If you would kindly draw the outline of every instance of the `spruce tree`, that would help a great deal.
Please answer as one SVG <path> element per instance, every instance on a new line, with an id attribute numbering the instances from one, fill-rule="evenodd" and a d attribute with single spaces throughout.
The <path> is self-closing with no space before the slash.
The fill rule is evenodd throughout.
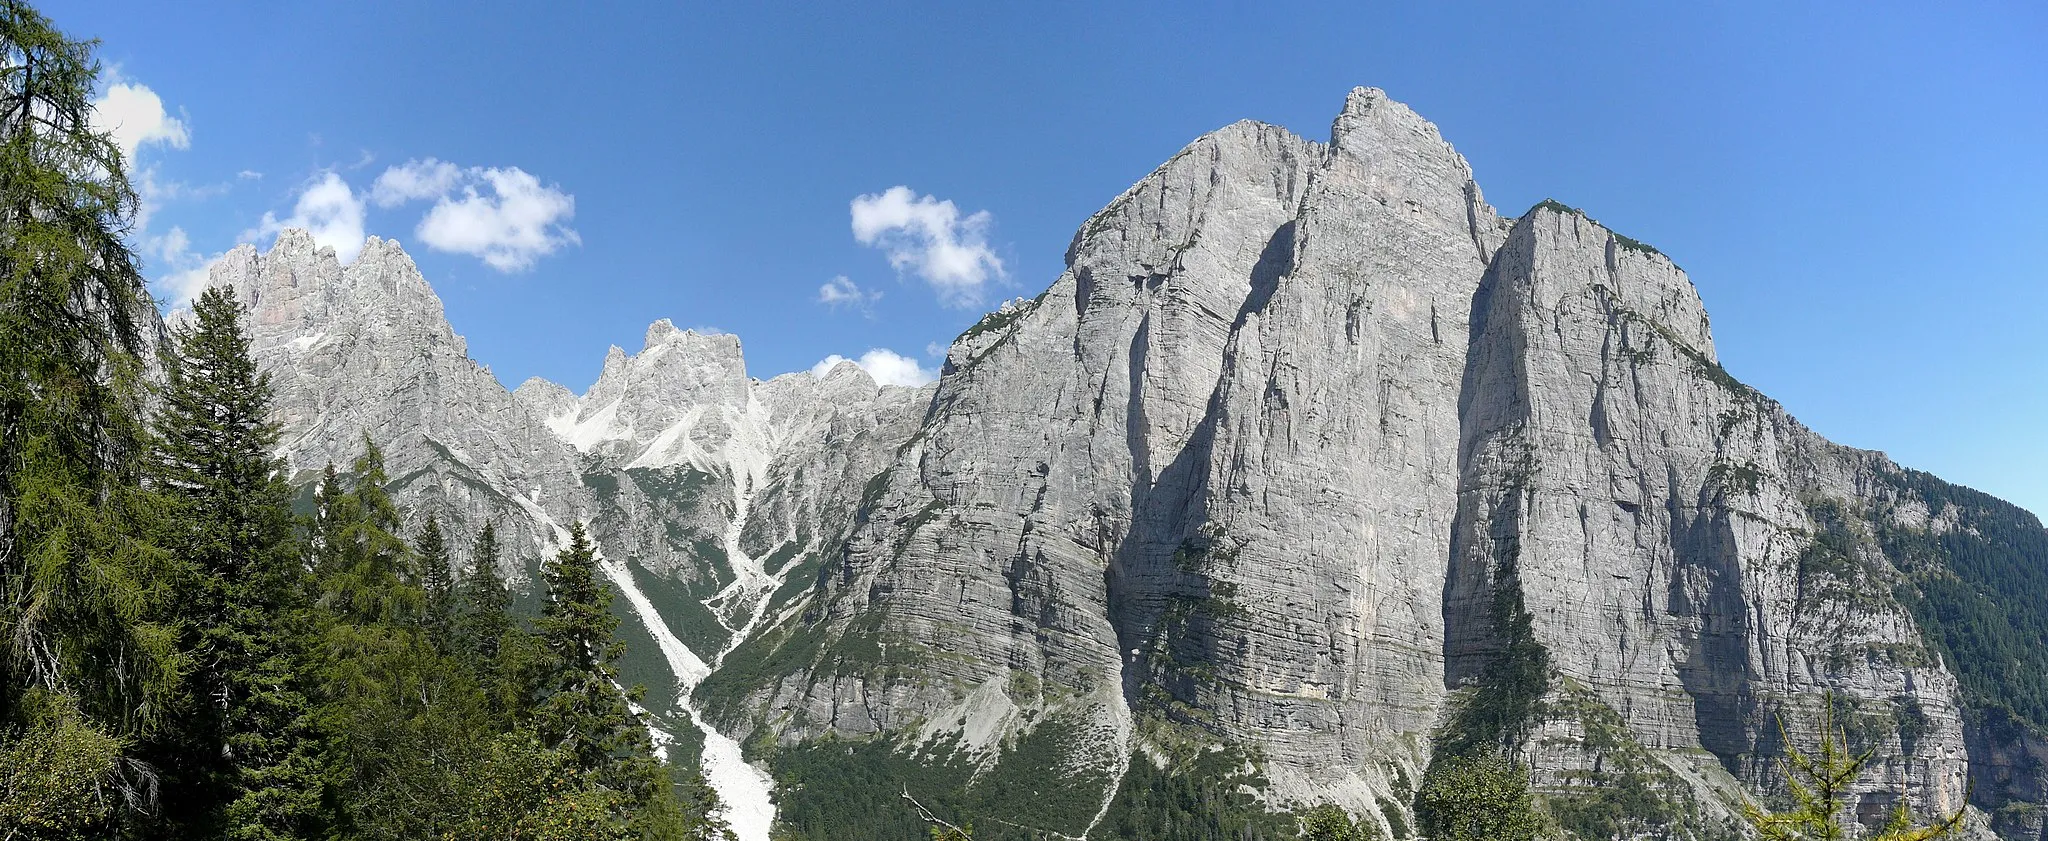
<path id="1" fill-rule="evenodd" d="M 544 567 L 550 597 L 537 627 L 554 664 L 545 697 L 537 713 L 537 725 L 544 744 L 565 754 L 571 763 L 604 787 L 627 794 L 636 803 L 648 803 L 660 788 L 660 767 L 652 758 L 648 731 L 629 706 L 630 696 L 618 687 L 616 662 L 624 647 L 612 637 L 618 621 L 609 609 L 612 594 L 596 580 L 597 559 L 580 521 L 571 527 L 569 545 Z"/>
<path id="2" fill-rule="evenodd" d="M 421 624 L 431 642 L 444 654 L 452 649 L 454 609 L 449 551 L 437 517 L 429 516 L 415 542 L 421 588 L 424 596 Z"/>
<path id="3" fill-rule="evenodd" d="M 524 717 L 529 711 L 530 690 L 525 679 L 521 654 L 532 648 L 531 637 L 518 629 L 511 613 L 512 594 L 498 571 L 499 548 L 494 526 L 486 522 L 473 541 L 470 564 L 457 584 L 454 654 L 473 669 L 493 716 L 504 723 Z"/>
<path id="4" fill-rule="evenodd" d="M 177 599 L 184 630 L 181 640 L 194 665 L 174 727 L 150 743 L 166 771 L 165 830 L 236 832 L 262 828 L 287 832 L 310 819 L 307 802 L 318 793 L 302 771 L 311 764 L 299 639 L 307 583 L 299 555 L 284 464 L 272 455 L 279 433 L 270 416 L 271 387 L 251 358 L 240 307 L 224 287 L 204 292 L 162 356 L 164 385 L 156 418 L 151 476 L 171 511 L 158 542 L 197 573 Z M 230 827 L 229 804 L 254 797 L 274 805 L 261 808 L 243 804 Z"/>
<path id="5" fill-rule="evenodd" d="M 336 836 L 359 839 L 436 838 L 452 804 L 456 784 L 481 746 L 477 726 L 482 703 L 466 673 L 433 647 L 422 625 L 425 597 L 418 585 L 411 549 L 395 534 L 400 516 L 388 493 L 380 450 L 368 440 L 348 479 L 323 479 L 313 558 L 320 577 L 317 692 L 314 721 L 326 745 L 322 776 Z"/>
<path id="6" fill-rule="evenodd" d="M 511 597 L 508 587 L 498 571 L 499 548 L 494 525 L 487 522 L 479 531 L 472 545 L 471 563 L 457 585 L 457 638 L 459 651 L 480 661 L 495 660 L 504 634 L 513 628 L 510 613 Z"/>
<path id="7" fill-rule="evenodd" d="M 363 454 L 353 463 L 351 484 L 345 491 L 330 465 L 322 481 L 320 507 L 315 529 L 315 573 L 320 579 L 320 606 L 345 623 L 369 625 L 400 625 L 418 620 L 424 597 L 412 583 L 412 561 L 408 547 L 398 535 L 401 518 L 385 486 L 388 482 L 381 450 L 365 436 Z"/>

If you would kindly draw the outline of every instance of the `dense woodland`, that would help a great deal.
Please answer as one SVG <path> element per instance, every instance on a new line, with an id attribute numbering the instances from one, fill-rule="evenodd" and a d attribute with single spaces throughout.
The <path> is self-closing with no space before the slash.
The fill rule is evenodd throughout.
<path id="1" fill-rule="evenodd" d="M 582 528 L 544 569 L 547 598 L 538 617 L 516 617 L 494 534 L 445 535 L 434 520 L 408 523 L 393 504 L 375 445 L 344 471 L 328 466 L 309 514 L 295 515 L 269 414 L 270 386 L 251 360 L 238 305 L 224 289 L 211 289 L 165 338 L 125 238 L 137 201 L 114 143 L 90 127 L 89 103 L 97 70 L 91 43 L 68 40 L 35 11 L 11 2 L 0 8 L 0 629 L 0 836 L 13 839 L 687 839 L 724 837 L 705 787 L 661 764 L 617 677 L 613 618 Z"/>
<path id="2" fill-rule="evenodd" d="M 329 465 L 302 511 L 276 453 L 269 382 L 252 361 L 240 307 L 226 289 L 210 289 L 164 336 L 127 239 L 138 202 L 116 145 L 90 125 L 95 45 L 67 38 L 27 5 L 0 0 L 0 737 L 0 839 L 727 839 L 703 780 L 657 759 L 633 692 L 619 687 L 615 615 L 582 526 L 543 568 L 537 615 L 520 615 L 503 570 L 513 566 L 492 530 L 454 535 L 396 509 L 374 441 L 348 466 Z M 1907 479 L 1936 511 L 1956 501 L 1969 527 L 1939 538 L 1883 533 L 1886 554 L 1927 562 L 1902 587 L 1935 645 L 1949 656 L 1972 699 L 2033 723 L 2048 721 L 2048 607 L 1990 594 L 2048 589 L 2048 533 L 2017 508 L 1914 474 Z M 1096 794 L 1051 777 L 988 776 L 885 743 L 824 744 L 784 751 L 780 781 L 813 794 L 784 813 L 784 830 L 805 838 L 974 837 L 962 814 L 982 814 L 984 839 L 1037 835 L 999 816 L 1096 809 Z M 1570 829 L 1542 808 L 1514 751 L 1554 680 L 1515 590 L 1502 590 L 1494 614 L 1511 646 L 1458 711 L 1411 803 L 1380 803 L 1386 827 L 1445 840 L 1532 839 Z M 1324 805 L 1297 814 L 1273 813 L 1249 794 L 1240 756 L 1203 752 L 1165 769 L 1138 755 L 1100 828 L 1104 837 L 1194 839 L 1299 837 L 1335 841 L 1382 838 L 1382 823 Z M 1767 838 L 1847 838 L 1845 791 L 1874 757 L 1846 752 L 1835 726 L 1812 755 L 1791 754 L 1784 813 L 1749 807 L 1750 828 Z M 1957 817 L 1915 829 L 1902 807 L 1878 838 L 1914 841 L 1953 832 Z M 1009 768 L 1057 768 L 1058 750 L 1042 756 Z M 910 799 L 914 786 L 958 826 Z"/>

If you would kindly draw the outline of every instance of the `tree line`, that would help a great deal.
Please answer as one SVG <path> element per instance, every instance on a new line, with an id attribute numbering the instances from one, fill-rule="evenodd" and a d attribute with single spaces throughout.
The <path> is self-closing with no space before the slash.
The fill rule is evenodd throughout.
<path id="1" fill-rule="evenodd" d="M 70 39 L 25 3 L 0 2 L 0 838 L 14 839 L 705 839 L 729 837 L 701 780 L 661 763 L 615 667 L 620 652 L 593 548 L 579 523 L 543 572 L 548 596 L 538 618 L 516 616 L 494 528 L 450 537 L 432 517 L 409 528 L 389 494 L 381 453 L 369 440 L 348 471 L 326 467 L 309 514 L 296 514 L 271 411 L 271 385 L 252 360 L 241 308 L 226 288 L 209 289 L 165 337 L 127 240 L 138 201 L 115 143 L 91 125 L 95 43 Z"/>

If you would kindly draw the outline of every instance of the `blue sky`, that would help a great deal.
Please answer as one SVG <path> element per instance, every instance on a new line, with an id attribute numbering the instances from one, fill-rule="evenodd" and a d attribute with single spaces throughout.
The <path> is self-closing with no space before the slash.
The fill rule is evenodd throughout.
<path id="1" fill-rule="evenodd" d="M 1824 434 L 2048 512 L 2048 272 L 2038 251 L 2048 240 L 2048 13 L 2039 3 L 1869 4 L 1035 4 L 868 3 L 821 10 L 763 3 L 627 8 L 622 4 L 201 4 L 101 2 L 46 6 L 68 32 L 101 38 L 153 198 L 141 241 L 164 288 L 211 256 L 296 218 L 402 240 L 445 299 L 452 324 L 508 385 L 538 374 L 582 390 L 594 379 L 608 344 L 634 349 L 655 318 L 738 333 L 757 377 L 807 368 L 825 356 L 891 349 L 901 376 L 1004 297 L 1036 295 L 1059 273 L 1064 246 L 1086 216 L 1202 132 L 1249 117 L 1320 139 L 1350 86 L 1378 85 L 1434 121 L 1472 163 L 1487 197 L 1507 215 L 1552 196 L 1666 252 L 1689 271 L 1709 306 L 1725 366 Z M 167 121 L 149 123 L 152 94 Z"/>

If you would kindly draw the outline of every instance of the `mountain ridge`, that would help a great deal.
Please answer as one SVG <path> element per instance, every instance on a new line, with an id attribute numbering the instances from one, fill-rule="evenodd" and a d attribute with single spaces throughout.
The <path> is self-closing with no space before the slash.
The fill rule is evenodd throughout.
<path id="1" fill-rule="evenodd" d="M 1900 757 L 1867 786 L 1948 810 L 1970 797 L 2004 838 L 2043 838 L 2039 811 L 2007 806 L 2048 803 L 2039 735 L 1986 725 L 1981 700 L 1967 699 L 1913 594 L 1929 576 L 1960 575 L 1954 552 L 1900 548 L 1967 532 L 1985 503 L 1944 500 L 1882 454 L 1829 443 L 1721 368 L 1698 289 L 1670 258 L 1553 200 L 1503 219 L 1435 126 L 1375 88 L 1349 93 L 1325 145 L 1249 120 L 1201 136 L 1081 225 L 1046 293 L 990 314 L 953 341 L 938 382 L 917 390 L 879 385 L 852 364 L 758 381 L 746 375 L 739 340 L 652 324 L 638 353 L 612 347 L 598 380 L 581 395 L 537 377 L 508 392 L 474 362 L 433 305 L 397 306 L 431 290 L 393 242 L 375 240 L 346 268 L 288 231 L 266 255 L 244 246 L 214 271 L 251 308 L 258 360 L 274 375 L 293 468 L 346 459 L 365 432 L 387 445 L 402 502 L 464 528 L 502 517 L 538 553 L 570 517 L 592 521 L 614 583 L 634 597 L 648 646 L 669 635 L 698 661 L 639 662 L 636 679 L 682 685 L 648 701 L 657 726 L 683 738 L 698 727 L 709 772 L 729 797 L 756 768 L 775 776 L 775 806 L 750 802 L 743 837 L 765 837 L 773 814 L 804 834 L 832 796 L 888 800 L 910 776 L 898 748 L 971 773 L 932 796 L 946 808 L 1071 837 L 1116 837 L 1148 807 L 1136 780 L 1194 771 L 1186 750 L 1237 751 L 1262 779 L 1250 810 L 1331 801 L 1390 832 L 1414 823 L 1410 803 L 1437 755 L 1473 735 L 1467 709 L 1496 702 L 1524 712 L 1513 749 L 1566 829 L 1593 834 L 1623 818 L 1697 839 L 1729 826 L 1745 792 L 1769 791 L 1783 733 L 1808 742 L 1818 706 L 1846 704 L 1874 742 Z M 821 767 L 875 773 L 874 791 L 779 785 Z M 1047 801 L 1025 811 L 976 793 L 1002 784 L 1054 785 Z M 1620 816 L 1598 787 L 1633 787 L 1666 807 Z M 1540 686 L 1499 681 L 1502 664 L 1541 650 Z M 902 829 L 905 821 L 877 814 L 864 827 Z"/>

